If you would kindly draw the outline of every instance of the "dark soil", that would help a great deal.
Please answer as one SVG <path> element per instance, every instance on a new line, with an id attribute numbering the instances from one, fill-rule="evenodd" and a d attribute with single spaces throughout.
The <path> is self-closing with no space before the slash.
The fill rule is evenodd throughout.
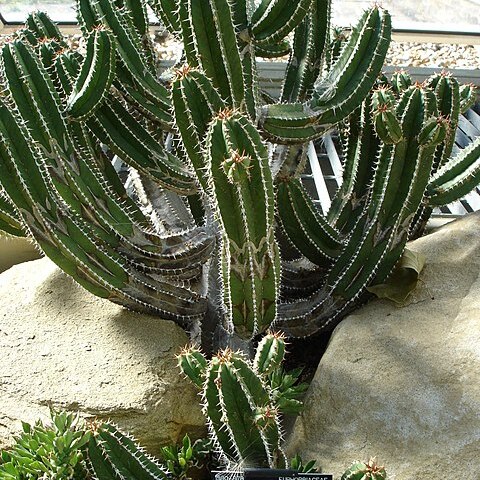
<path id="1" fill-rule="evenodd" d="M 313 378 L 319 363 L 328 345 L 332 332 L 324 333 L 300 339 L 293 339 L 288 342 L 287 347 L 287 354 L 285 360 L 284 367 L 286 371 L 301 367 L 303 369 L 300 381 L 309 383 Z"/>

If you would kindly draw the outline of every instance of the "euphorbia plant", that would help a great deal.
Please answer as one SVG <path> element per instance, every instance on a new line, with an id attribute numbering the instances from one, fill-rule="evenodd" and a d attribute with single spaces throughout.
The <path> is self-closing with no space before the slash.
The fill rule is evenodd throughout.
<path id="1" fill-rule="evenodd" d="M 393 89 L 378 79 L 390 41 L 391 25 L 389 13 L 377 6 L 365 11 L 340 50 L 330 48 L 330 0 L 187 0 L 149 0 L 149 4 L 172 35 L 183 42 L 183 52 L 176 65 L 163 71 L 149 40 L 144 0 L 77 0 L 78 19 L 87 45 L 84 54 L 70 48 L 60 32 L 44 13 L 31 14 L 26 25 L 0 52 L 0 147 L 0 226 L 9 233 L 31 236 L 48 257 L 89 291 L 130 308 L 176 321 L 209 343 L 213 335 L 217 346 L 242 345 L 272 326 L 295 338 L 330 329 L 363 298 L 367 286 L 384 281 L 401 255 L 412 228 L 420 232 L 431 206 L 454 200 L 479 183 L 479 143 L 450 159 L 458 115 L 474 98 L 472 87 L 460 88 L 453 78 L 442 76 L 416 87 L 394 78 Z M 299 179 L 305 165 L 306 145 L 341 123 L 345 153 L 344 179 L 328 213 L 318 211 Z M 260 89 L 256 57 L 273 57 L 290 53 L 280 97 L 276 100 Z M 128 181 L 120 178 L 111 162 L 114 155 L 129 167 Z"/>

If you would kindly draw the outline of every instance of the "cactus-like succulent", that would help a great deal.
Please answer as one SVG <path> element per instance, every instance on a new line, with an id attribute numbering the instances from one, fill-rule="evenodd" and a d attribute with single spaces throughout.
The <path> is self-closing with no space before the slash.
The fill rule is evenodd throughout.
<path id="1" fill-rule="evenodd" d="M 85 54 L 70 49 L 58 28 L 43 13 L 32 13 L 26 24 L 0 52 L 0 228 L 15 235 L 28 234 L 55 263 L 90 292 L 136 310 L 157 314 L 201 335 L 205 345 L 214 337 L 219 346 L 240 346 L 272 326 L 292 337 L 305 336 L 331 328 L 362 299 L 368 286 L 383 281 L 402 254 L 407 237 L 421 232 L 432 207 L 461 197 L 480 182 L 480 141 L 452 158 L 452 143 L 459 113 L 473 101 L 474 89 L 442 75 L 414 87 L 406 74 L 395 74 L 391 87 L 382 86 L 372 94 L 389 45 L 391 26 L 389 13 L 376 6 L 366 10 L 348 37 L 330 34 L 330 0 L 187 0 L 147 0 L 171 34 L 183 42 L 183 54 L 173 68 L 164 69 L 149 41 L 145 1 L 79 0 L 76 9 L 86 44 Z M 300 182 L 308 144 L 341 123 L 345 150 L 343 182 L 328 213 L 319 211 Z M 279 101 L 263 92 L 258 81 L 257 56 L 274 57 L 290 53 Z M 114 156 L 128 166 L 128 179 L 121 178 L 110 162 Z"/>
<path id="2" fill-rule="evenodd" d="M 387 474 L 384 467 L 377 464 L 375 459 L 371 459 L 367 462 L 355 462 L 342 474 L 341 480 L 387 480 Z"/>
<path id="3" fill-rule="evenodd" d="M 92 433 L 89 440 L 87 451 L 87 463 L 93 477 L 100 480 L 167 480 L 172 478 L 171 472 L 162 466 L 158 460 L 146 453 L 142 447 L 138 445 L 134 439 L 120 430 L 113 423 L 106 422 L 99 424 L 93 422 L 90 429 Z"/>
<path id="4" fill-rule="evenodd" d="M 222 462 L 231 468 L 235 466 L 277 467 L 281 468 L 287 465 L 286 459 L 282 449 L 281 414 L 297 413 L 301 403 L 297 398 L 305 389 L 305 384 L 293 385 L 299 378 L 294 375 L 291 382 L 278 382 L 275 373 L 281 370 L 285 349 L 285 342 L 282 335 L 268 333 L 259 344 L 253 361 L 249 361 L 243 354 L 227 349 L 221 351 L 208 362 L 195 347 L 186 347 L 178 357 L 179 365 L 186 376 L 201 389 L 204 410 L 211 435 Z"/>

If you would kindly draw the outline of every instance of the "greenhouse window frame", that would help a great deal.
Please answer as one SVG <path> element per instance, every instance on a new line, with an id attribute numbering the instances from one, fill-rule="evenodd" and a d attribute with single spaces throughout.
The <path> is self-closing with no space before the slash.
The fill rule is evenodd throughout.
<path id="1" fill-rule="evenodd" d="M 0 35 L 13 33 L 16 30 L 24 26 L 24 22 L 18 21 L 7 21 L 4 17 L 0 11 Z M 80 33 L 80 28 L 77 22 L 57 22 L 60 29 L 63 33 L 68 35 L 78 33 Z M 158 28 L 159 24 L 156 24 L 156 28 Z M 153 24 L 150 27 L 155 28 Z"/>
<path id="2" fill-rule="evenodd" d="M 444 29 L 433 26 L 432 29 L 418 28 L 420 29 L 410 28 L 394 28 L 392 37 L 394 41 L 436 43 L 440 43 L 480 45 L 480 32 L 473 30 L 454 30 Z M 0 11 L 0 34 L 7 34 L 12 32 L 25 23 L 18 21 L 7 21 Z M 58 22 L 59 28 L 67 34 L 78 33 L 80 30 L 77 22 Z M 150 23 L 150 29 L 155 30 L 161 26 L 160 23 Z"/>

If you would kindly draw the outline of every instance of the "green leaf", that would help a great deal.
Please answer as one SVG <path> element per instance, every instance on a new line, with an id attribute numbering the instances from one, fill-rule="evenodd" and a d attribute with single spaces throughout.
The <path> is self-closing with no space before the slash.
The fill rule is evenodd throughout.
<path id="1" fill-rule="evenodd" d="M 416 288 L 418 281 L 418 277 L 424 266 L 425 262 L 425 258 L 423 254 L 406 249 L 405 250 L 402 257 L 393 271 L 385 283 L 367 287 L 368 291 L 374 294 L 379 298 L 386 298 L 398 304 L 403 304 L 411 293 Z"/>
<path id="2" fill-rule="evenodd" d="M 183 439 L 183 448 L 186 452 L 187 451 L 191 448 L 191 443 L 190 439 L 188 435 L 185 435 Z"/>

